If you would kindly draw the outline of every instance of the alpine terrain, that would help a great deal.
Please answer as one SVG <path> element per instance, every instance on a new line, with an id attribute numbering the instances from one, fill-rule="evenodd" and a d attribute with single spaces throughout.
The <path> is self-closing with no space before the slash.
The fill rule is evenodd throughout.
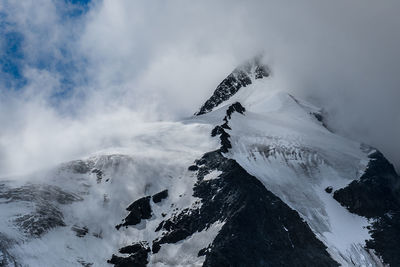
<path id="1" fill-rule="evenodd" d="M 278 89 L 271 71 L 260 59 L 255 58 L 238 67 L 219 84 L 213 94 L 193 116 L 182 121 L 149 123 L 127 138 L 129 145 L 109 148 L 85 158 L 65 163 L 53 168 L 21 177 L 2 177 L 0 184 L 0 266 L 217 266 L 400 266 L 400 179 L 393 166 L 377 149 L 339 136 L 325 125 L 323 110 Z"/>

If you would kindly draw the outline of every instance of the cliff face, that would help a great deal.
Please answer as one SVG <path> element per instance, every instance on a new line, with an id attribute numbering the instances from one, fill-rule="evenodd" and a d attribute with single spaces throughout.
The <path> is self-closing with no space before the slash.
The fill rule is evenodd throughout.
<path id="1" fill-rule="evenodd" d="M 0 266 L 265 266 L 400 266 L 397 236 L 400 232 L 400 180 L 393 167 L 380 152 L 373 148 L 341 137 L 331 132 L 325 125 L 322 110 L 278 89 L 269 70 L 258 58 L 237 68 L 222 81 L 213 94 L 192 118 L 179 122 L 148 123 L 142 133 L 132 136 L 135 145 L 129 148 L 113 148 L 95 156 L 66 163 L 52 169 L 20 178 L 3 178 L 0 187 Z"/>

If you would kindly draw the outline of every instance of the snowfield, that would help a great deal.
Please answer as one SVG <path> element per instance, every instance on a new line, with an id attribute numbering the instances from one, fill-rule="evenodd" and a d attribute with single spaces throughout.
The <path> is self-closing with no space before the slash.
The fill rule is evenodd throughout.
<path id="1" fill-rule="evenodd" d="M 112 266 L 107 262 L 113 254 L 120 256 L 119 249 L 140 241 L 151 246 L 152 242 L 163 235 L 163 229 L 156 230 L 164 219 L 197 209 L 203 204 L 200 199 L 193 196 L 193 190 L 198 178 L 194 172 L 187 169 L 205 153 L 219 148 L 219 138 L 209 136 L 212 129 L 223 122 L 230 105 L 238 101 L 246 110 L 244 114 L 236 112 L 231 115 L 227 131 L 232 147 L 224 156 L 235 161 L 251 175 L 256 177 L 270 191 L 301 216 L 319 240 L 325 245 L 330 256 L 342 266 L 384 266 L 372 250 L 365 249 L 365 240 L 372 239 L 367 228 L 371 223 L 365 218 L 351 213 L 334 199 L 331 192 L 344 187 L 364 173 L 369 161 L 368 155 L 373 149 L 354 141 L 346 139 L 333 133 L 324 126 L 320 109 L 279 90 L 272 77 L 257 80 L 254 68 L 249 71 L 252 83 L 244 86 L 228 99 L 213 108 L 208 107 L 202 115 L 194 116 L 178 122 L 164 122 L 150 123 L 138 126 L 138 130 L 120 140 L 118 146 L 108 147 L 85 158 L 65 163 L 48 170 L 21 177 L 4 177 L 0 184 L 0 266 Z M 198 256 L 199 251 L 209 246 L 224 225 L 224 221 L 218 221 L 211 224 L 205 229 L 175 243 L 163 243 L 159 251 L 148 256 L 148 266 L 202 266 L 206 256 Z M 168 189 L 168 197 L 158 202 L 150 201 L 151 216 L 132 226 L 117 228 L 129 215 L 128 206 L 138 199 L 156 194 Z M 204 176 L 203 182 L 214 182 L 220 179 L 221 171 L 213 170 Z"/>
<path id="2" fill-rule="evenodd" d="M 351 213 L 343 207 L 329 194 L 325 190 L 329 185 L 334 190 L 344 187 L 352 181 L 358 178 L 365 168 L 369 160 L 367 156 L 369 152 L 362 148 L 362 144 L 346 139 L 331 132 L 323 126 L 313 114 L 319 114 L 322 110 L 276 89 L 272 80 L 266 79 L 256 81 L 219 106 L 211 113 L 201 116 L 198 120 L 206 122 L 210 121 L 214 122 L 223 119 L 217 114 L 222 114 L 230 104 L 239 101 L 246 109 L 245 115 L 234 113 L 228 125 L 233 129 L 227 131 L 231 137 L 232 149 L 225 155 L 235 160 L 248 172 L 256 177 L 270 190 L 301 215 L 321 241 L 323 241 L 332 257 L 344 266 L 378 266 L 382 265 L 372 251 L 368 251 L 363 248 L 366 240 L 371 238 L 366 227 L 369 225 L 367 219 Z"/>
<path id="3" fill-rule="evenodd" d="M 160 222 L 162 213 L 169 214 L 178 209 L 192 205 L 196 200 L 192 195 L 192 189 L 196 179 L 186 168 L 205 152 L 215 149 L 219 143 L 210 137 L 211 126 L 206 124 L 154 123 L 145 126 L 129 140 L 127 146 L 119 148 L 115 147 L 100 152 L 85 159 L 69 162 L 53 169 L 24 177 L 12 178 L 3 181 L 2 184 L 8 188 L 18 188 L 26 183 L 51 185 L 56 186 L 66 192 L 76 195 L 80 200 L 63 205 L 51 199 L 42 204 L 55 206 L 62 212 L 65 225 L 51 229 L 39 236 L 33 236 L 23 232 L 15 223 L 15 219 L 24 214 L 34 213 L 42 203 L 6 199 L 0 198 L 0 231 L 3 236 L 0 248 L 5 248 L 21 266 L 80 266 L 91 263 L 95 266 L 110 266 L 106 261 L 121 247 L 128 245 L 137 240 L 153 240 L 156 234 L 154 230 Z M 196 249 L 212 242 L 218 228 L 217 224 L 208 230 L 192 237 L 178 250 L 174 244 L 164 249 L 151 261 L 158 266 L 163 262 L 169 266 L 175 266 L 173 252 L 179 253 L 181 262 L 202 264 L 201 258 L 197 258 L 197 251 L 190 254 L 190 248 Z M 153 217 L 134 228 L 122 228 L 118 231 L 115 227 L 129 213 L 124 209 L 135 200 L 146 195 L 158 193 L 167 188 L 171 196 L 160 205 L 153 203 Z M 72 228 L 86 229 L 87 233 L 80 238 Z M 102 170 L 101 181 L 92 170 Z M 168 205 L 175 203 L 173 209 Z M 12 267 L 15 263 L 9 263 Z"/>

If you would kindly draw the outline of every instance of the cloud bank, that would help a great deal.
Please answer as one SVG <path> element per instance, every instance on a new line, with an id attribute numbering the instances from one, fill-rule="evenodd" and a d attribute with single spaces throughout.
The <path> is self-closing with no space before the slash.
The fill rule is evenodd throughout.
<path id="1" fill-rule="evenodd" d="M 146 121 L 173 120 L 191 115 L 213 91 L 218 83 L 237 65 L 256 54 L 263 53 L 282 89 L 304 98 L 326 109 L 329 125 L 342 134 L 373 145 L 385 152 L 396 166 L 400 168 L 400 104 L 399 76 L 400 19 L 397 13 L 400 3 L 394 0 L 379 2 L 370 0 L 334 1 L 309 0 L 295 1 L 204 1 L 198 2 L 178 1 L 158 2 L 122 0 L 87 1 L 53 0 L 22 1 L 6 0 L 0 3 L 1 46 L 0 59 L 2 66 L 0 76 L 0 174 L 13 173 L 41 168 L 104 148 L 106 139 L 128 133 Z"/>

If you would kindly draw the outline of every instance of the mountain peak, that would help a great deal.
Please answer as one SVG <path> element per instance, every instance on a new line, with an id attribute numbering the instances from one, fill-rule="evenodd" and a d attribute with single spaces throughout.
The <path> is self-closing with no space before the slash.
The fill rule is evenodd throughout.
<path id="1" fill-rule="evenodd" d="M 207 113 L 211 111 L 216 107 L 223 102 L 227 100 L 240 90 L 241 88 L 251 84 L 257 79 L 262 79 L 270 76 L 270 71 L 268 67 L 262 63 L 261 57 L 254 57 L 236 68 L 218 85 L 213 94 L 203 105 L 200 109 L 195 115 L 201 115 Z"/>

